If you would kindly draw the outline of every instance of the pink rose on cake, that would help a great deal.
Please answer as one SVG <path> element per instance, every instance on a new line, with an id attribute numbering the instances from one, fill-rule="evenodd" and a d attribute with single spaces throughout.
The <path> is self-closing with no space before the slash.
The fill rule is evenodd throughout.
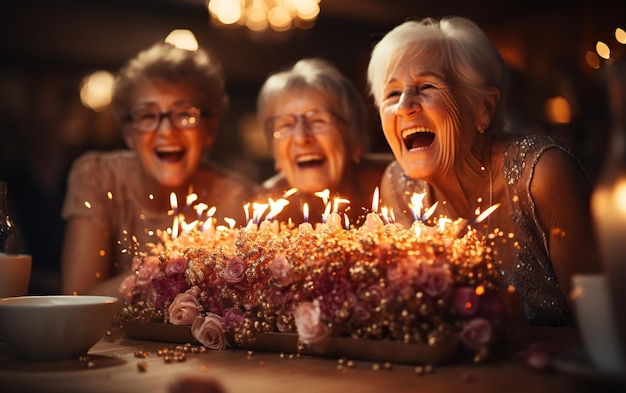
<path id="1" fill-rule="evenodd" d="M 223 318 L 215 313 L 208 312 L 203 316 L 198 316 L 192 324 L 191 330 L 193 337 L 209 349 L 221 350 L 229 346 L 229 344 L 224 332 L 223 323 Z"/>
<path id="2" fill-rule="evenodd" d="M 193 287 L 185 292 L 176 296 L 168 309 L 168 321 L 174 325 L 190 325 L 193 323 L 200 313 L 200 305 L 197 299 L 197 297 L 200 292 L 197 287 Z"/>
<path id="3" fill-rule="evenodd" d="M 300 341 L 306 344 L 311 344 L 319 342 L 329 336 L 329 329 L 321 320 L 321 314 L 320 305 L 318 300 L 314 300 L 313 302 L 303 302 L 298 305 L 295 311 L 295 322 L 299 338 Z"/>
<path id="4" fill-rule="evenodd" d="M 234 257 L 229 259 L 225 268 L 223 272 L 223 278 L 225 282 L 236 284 L 241 282 L 245 277 L 245 271 L 246 267 L 244 261 L 238 257 Z"/>
<path id="5" fill-rule="evenodd" d="M 423 285 L 423 289 L 425 293 L 432 297 L 438 297 L 443 295 L 449 288 L 452 282 L 452 278 L 449 269 L 441 267 L 436 267 L 429 269 L 424 283 Z"/>
<path id="6" fill-rule="evenodd" d="M 156 256 L 148 256 L 143 258 L 143 262 L 138 269 L 138 272 L 136 282 L 136 286 L 144 286 L 149 285 L 154 278 L 160 273 L 160 259 Z"/>
<path id="7" fill-rule="evenodd" d="M 482 318 L 476 318 L 468 321 L 464 324 L 460 333 L 459 332 L 459 337 L 465 346 L 470 349 L 477 350 L 484 346 L 487 346 L 491 340 L 493 332 L 492 327 L 486 319 Z"/>
<path id="8" fill-rule="evenodd" d="M 283 254 L 277 254 L 272 260 L 269 265 L 269 268 L 273 276 L 281 286 L 286 286 L 292 283 L 293 281 L 289 275 L 290 269 L 290 265 L 285 255 Z"/>
<path id="9" fill-rule="evenodd" d="M 177 251 L 173 251 L 169 256 L 169 258 L 165 267 L 165 272 L 167 275 L 171 275 L 179 273 L 183 273 L 187 267 L 187 261 L 181 253 Z"/>

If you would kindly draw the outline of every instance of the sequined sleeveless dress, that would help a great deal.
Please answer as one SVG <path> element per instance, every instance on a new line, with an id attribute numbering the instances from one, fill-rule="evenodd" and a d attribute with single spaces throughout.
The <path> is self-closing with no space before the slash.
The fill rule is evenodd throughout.
<path id="1" fill-rule="evenodd" d="M 514 253 L 515 263 L 511 271 L 501 271 L 504 285 L 513 285 L 523 303 L 526 320 L 529 325 L 560 326 L 574 325 L 573 318 L 565 297 L 559 285 L 549 256 L 548 243 L 548 235 L 541 227 L 530 191 L 530 186 L 535 167 L 541 156 L 546 150 L 554 148 L 561 149 L 578 162 L 567 148 L 547 136 L 517 136 L 510 139 L 504 149 L 502 171 L 506 184 L 507 198 L 513 202 L 508 215 L 514 224 L 515 234 L 519 247 Z M 428 192 L 429 187 L 425 181 L 408 178 L 396 160 L 386 170 L 384 181 L 394 181 L 394 196 L 399 199 L 404 195 L 410 195 L 414 192 Z M 407 201 L 394 201 L 398 207 Z"/>

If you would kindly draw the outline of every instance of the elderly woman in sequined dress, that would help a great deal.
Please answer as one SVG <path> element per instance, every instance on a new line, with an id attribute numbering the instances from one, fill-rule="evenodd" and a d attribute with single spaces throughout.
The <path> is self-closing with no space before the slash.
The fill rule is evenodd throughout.
<path id="1" fill-rule="evenodd" d="M 435 20 L 431 18 L 403 23 L 390 31 L 373 49 L 368 69 L 370 91 L 378 108 L 383 130 L 396 159 L 388 168 L 381 182 L 381 197 L 384 204 L 394 208 L 397 221 L 410 225 L 414 218 L 409 205 L 411 194 L 425 192 L 426 208 L 438 201 L 434 217 L 465 218 L 482 234 L 495 233 L 493 240 L 494 258 L 499 265 L 506 285 L 514 287 L 521 301 L 527 322 L 536 325 L 568 325 L 573 323 L 569 302 L 572 274 L 599 271 L 599 265 L 592 234 L 589 209 L 590 183 L 578 160 L 561 144 L 545 136 L 515 135 L 505 131 L 504 103 L 507 91 L 507 67 L 496 48 L 476 24 L 460 16 Z M 479 213 L 496 204 L 500 207 L 480 223 L 475 222 Z"/>

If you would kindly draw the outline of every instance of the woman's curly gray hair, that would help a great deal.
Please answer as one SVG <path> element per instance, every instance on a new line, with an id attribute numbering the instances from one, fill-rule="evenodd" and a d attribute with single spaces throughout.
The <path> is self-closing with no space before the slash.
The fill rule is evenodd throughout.
<path id="1" fill-rule="evenodd" d="M 117 120 L 122 121 L 132 109 L 130 105 L 130 98 L 137 85 L 142 82 L 163 82 L 168 84 L 185 86 L 196 92 L 195 103 L 212 116 L 220 117 L 228 107 L 228 97 L 225 91 L 225 81 L 221 63 L 207 50 L 200 48 L 194 51 L 180 48 L 165 42 L 157 42 L 127 61 L 122 67 L 117 75 L 112 98 L 112 107 Z"/>

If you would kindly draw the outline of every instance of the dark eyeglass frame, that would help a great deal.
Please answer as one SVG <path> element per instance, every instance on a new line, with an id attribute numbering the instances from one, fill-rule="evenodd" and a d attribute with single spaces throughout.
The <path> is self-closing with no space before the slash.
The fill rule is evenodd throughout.
<path id="1" fill-rule="evenodd" d="M 330 122 L 327 127 L 322 129 L 311 127 L 309 120 L 310 117 L 318 114 L 324 114 L 329 115 L 329 118 L 338 120 L 343 123 L 347 124 L 347 121 L 332 111 L 323 109 L 315 109 L 299 114 L 283 114 L 270 117 L 265 122 L 266 131 L 272 135 L 274 139 L 282 140 L 287 138 L 294 134 L 295 131 L 299 122 L 303 121 L 306 126 L 306 129 L 313 134 L 323 134 L 332 129 Z M 290 118 L 293 122 L 293 126 L 289 129 L 282 132 L 276 129 L 274 122 L 281 118 Z"/>
<path id="2" fill-rule="evenodd" d="M 172 127 L 178 130 L 190 130 L 198 127 L 200 118 L 209 116 L 208 112 L 191 103 L 184 102 L 175 105 L 166 112 L 162 112 L 154 105 L 150 105 L 134 109 L 126 117 L 126 121 L 130 123 L 132 129 L 139 133 L 146 134 L 156 132 L 161 126 L 163 119 L 167 117 Z M 144 114 L 148 113 L 154 117 L 150 119 L 150 124 L 155 123 L 149 127 L 139 124 L 147 119 L 137 118 L 139 112 Z M 178 119 L 172 117 L 172 115 L 179 115 L 185 113 L 190 115 L 184 120 L 188 123 L 183 123 Z"/>

